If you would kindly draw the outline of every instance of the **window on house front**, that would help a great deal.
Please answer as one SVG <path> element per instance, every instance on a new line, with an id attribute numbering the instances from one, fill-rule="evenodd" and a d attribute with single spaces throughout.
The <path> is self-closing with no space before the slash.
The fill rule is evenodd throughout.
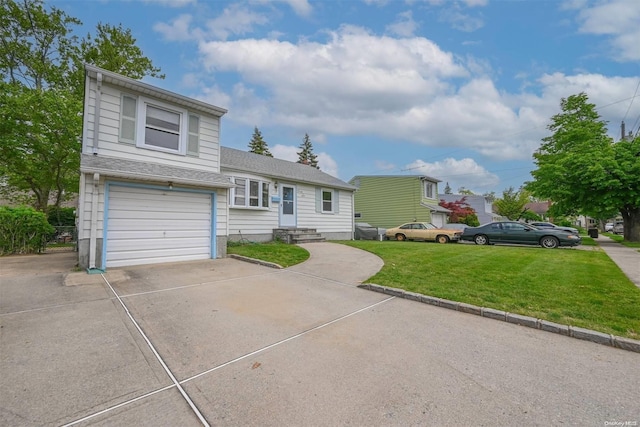
<path id="1" fill-rule="evenodd" d="M 322 192 L 322 212 L 333 212 L 333 191 L 331 190 L 327 190 L 323 189 Z"/>
<path id="2" fill-rule="evenodd" d="M 434 197 L 434 191 L 435 187 L 434 183 L 426 181 L 424 181 L 424 197 L 427 198 L 433 199 Z"/>
<path id="3" fill-rule="evenodd" d="M 269 183 L 261 181 L 244 178 L 234 178 L 234 182 L 235 186 L 231 189 L 230 201 L 231 207 L 250 208 L 269 208 Z"/>
<path id="4" fill-rule="evenodd" d="M 199 152 L 199 143 L 200 117 L 192 114 L 178 106 L 166 104 L 155 100 L 123 94 L 121 98 L 119 140 L 123 143 L 134 144 L 138 147 L 184 155 L 197 156 Z"/>

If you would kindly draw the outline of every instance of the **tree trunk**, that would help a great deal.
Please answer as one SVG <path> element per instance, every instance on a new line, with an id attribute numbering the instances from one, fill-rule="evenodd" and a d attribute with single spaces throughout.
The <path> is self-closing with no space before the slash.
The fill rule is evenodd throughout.
<path id="1" fill-rule="evenodd" d="M 640 242 L 640 207 L 626 207 L 621 210 L 621 214 L 623 218 L 624 226 L 624 240 L 631 242 Z"/>

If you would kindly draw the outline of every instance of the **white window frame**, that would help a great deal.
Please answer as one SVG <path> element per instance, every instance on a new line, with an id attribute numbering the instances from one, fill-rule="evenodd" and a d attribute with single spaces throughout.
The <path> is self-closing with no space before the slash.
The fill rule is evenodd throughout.
<path id="1" fill-rule="evenodd" d="M 321 212 L 324 213 L 334 213 L 335 209 L 334 210 L 335 202 L 335 193 L 333 189 L 321 188 L 320 194 Z M 331 208 L 329 210 L 325 209 L 325 199 L 324 197 L 325 193 L 330 195 L 330 200 L 327 202 L 331 204 Z"/>
<path id="2" fill-rule="evenodd" d="M 238 208 L 260 210 L 268 210 L 270 207 L 270 182 L 257 179 L 242 177 L 233 177 L 233 183 L 236 185 L 230 189 L 229 206 L 232 208 Z M 243 203 L 237 203 L 236 190 L 241 187 L 243 193 L 242 197 Z M 251 195 L 252 184 L 257 186 L 257 194 Z M 253 200 L 256 204 L 252 205 Z"/>
<path id="3" fill-rule="evenodd" d="M 430 199 L 434 199 L 435 187 L 435 183 L 428 181 L 424 181 L 424 197 Z M 428 194 L 431 193 L 431 195 Z"/>
<path id="4" fill-rule="evenodd" d="M 136 147 L 175 154 L 186 155 L 187 145 L 189 132 L 188 125 L 188 111 L 159 101 L 139 96 L 137 106 Z M 147 106 L 151 106 L 163 110 L 179 115 L 178 145 L 178 149 L 173 149 L 145 143 L 146 128 Z"/>

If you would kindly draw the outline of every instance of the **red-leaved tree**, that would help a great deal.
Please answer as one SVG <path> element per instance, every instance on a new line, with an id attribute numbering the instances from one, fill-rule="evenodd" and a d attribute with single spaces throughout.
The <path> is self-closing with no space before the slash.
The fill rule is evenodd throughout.
<path id="1" fill-rule="evenodd" d="M 451 202 L 447 202 L 444 200 L 439 201 L 439 205 L 451 211 L 449 215 L 449 223 L 462 223 L 471 226 L 480 226 L 479 221 L 474 209 L 469 206 L 466 202 L 466 196 L 458 200 Z"/>

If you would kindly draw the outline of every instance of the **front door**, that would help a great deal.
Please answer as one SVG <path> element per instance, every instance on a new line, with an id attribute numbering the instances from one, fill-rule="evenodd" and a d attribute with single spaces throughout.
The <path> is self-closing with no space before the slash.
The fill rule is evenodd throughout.
<path id="1" fill-rule="evenodd" d="M 287 185 L 281 185 L 281 191 L 280 214 L 279 219 L 280 223 L 280 227 L 296 227 L 296 200 L 295 198 L 296 190 L 295 186 Z"/>

